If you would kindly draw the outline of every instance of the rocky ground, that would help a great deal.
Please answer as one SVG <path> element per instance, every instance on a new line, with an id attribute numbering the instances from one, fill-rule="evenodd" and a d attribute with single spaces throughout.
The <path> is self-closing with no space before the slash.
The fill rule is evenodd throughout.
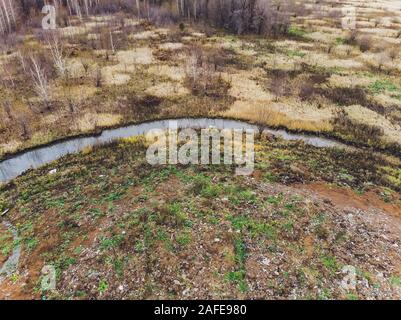
<path id="1" fill-rule="evenodd" d="M 400 184 L 393 184 L 399 177 L 400 163 L 398 159 L 363 153 L 309 147 L 301 143 L 263 140 L 258 141 L 255 173 L 249 177 L 234 176 L 233 168 L 225 166 L 173 166 L 151 167 L 144 159 L 144 147 L 139 139 L 128 140 L 66 158 L 17 179 L 2 189 L 2 207 L 12 208 L 2 219 L 12 222 L 19 232 L 22 253 L 18 269 L 0 282 L 0 297 L 5 298 L 121 299 L 249 298 L 262 299 L 383 299 L 400 298 L 401 290 L 400 278 L 401 274 L 400 256 L 401 206 Z M 42 269 L 45 265 L 55 266 L 57 273 L 57 291 L 41 291 Z M 384 173 L 388 165 L 398 171 L 398 176 Z M 365 159 L 365 167 L 354 166 L 361 159 Z M 7 239 L 2 237 L 2 248 L 7 247 Z"/>

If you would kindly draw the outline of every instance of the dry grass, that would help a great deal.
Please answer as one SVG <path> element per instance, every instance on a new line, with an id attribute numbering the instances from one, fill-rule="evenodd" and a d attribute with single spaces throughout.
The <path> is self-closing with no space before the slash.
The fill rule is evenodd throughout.
<path id="1" fill-rule="evenodd" d="M 391 123 L 389 119 L 384 116 L 377 113 L 373 111 L 358 105 L 354 105 L 347 108 L 346 110 L 349 118 L 354 121 L 364 124 L 372 126 L 376 126 L 383 130 L 383 137 L 386 142 L 391 142 L 400 143 L 401 139 L 401 126 Z"/>
<path id="2" fill-rule="evenodd" d="M 135 73 L 139 66 L 152 64 L 154 62 L 153 51 L 148 47 L 142 47 L 134 49 L 123 51 L 119 51 L 116 53 L 116 57 L 118 64 L 110 66 L 106 66 L 101 69 L 102 80 L 108 85 L 122 85 L 128 83 L 132 77 L 128 73 Z"/>
<path id="3" fill-rule="evenodd" d="M 185 77 L 185 71 L 183 67 L 173 66 L 164 65 L 158 64 L 159 65 L 150 66 L 147 70 L 148 73 L 152 75 L 167 77 L 168 78 L 175 81 L 183 81 Z"/>
<path id="4" fill-rule="evenodd" d="M 21 141 L 13 140 L 10 141 L 6 143 L 0 144 L 0 155 L 7 153 L 11 153 L 15 152 L 21 147 L 22 143 Z"/>
<path id="5" fill-rule="evenodd" d="M 239 73 L 231 74 L 222 74 L 223 78 L 231 84 L 231 87 L 229 91 L 229 95 L 235 98 L 240 100 L 255 101 L 271 101 L 274 99 L 273 95 L 266 91 L 263 87 L 262 81 L 259 82 L 253 79 L 262 75 L 263 71 L 258 69 L 250 71 L 244 71 Z"/>
<path id="6" fill-rule="evenodd" d="M 123 85 L 129 82 L 131 78 L 129 74 L 120 73 L 116 68 L 110 67 L 106 67 L 102 69 L 102 81 L 107 85 Z M 118 70 L 121 67 L 117 67 Z"/>
<path id="7" fill-rule="evenodd" d="M 327 119 L 323 120 L 314 120 L 298 118 L 291 118 L 287 113 L 281 112 L 272 106 L 265 103 L 257 102 L 243 102 L 237 101 L 230 109 L 222 114 L 223 116 L 250 121 L 275 127 L 285 127 L 291 130 L 298 131 L 321 132 L 328 132 L 332 131 L 332 126 L 330 120 Z"/>
<path id="8" fill-rule="evenodd" d="M 161 98 L 175 98 L 184 96 L 190 94 L 190 91 L 181 84 L 176 82 L 163 82 L 163 83 L 150 87 L 145 91 L 147 94 L 155 96 Z"/>
<path id="9" fill-rule="evenodd" d="M 136 64 L 141 64 L 145 65 L 150 64 L 154 61 L 152 49 L 148 47 L 139 47 L 141 48 L 136 48 L 132 50 L 120 51 L 119 50 L 116 54 L 119 64 L 128 66 Z"/>
<path id="10" fill-rule="evenodd" d="M 129 39 L 134 40 L 145 40 L 152 39 L 156 39 L 160 36 L 154 31 L 145 31 L 138 33 L 130 35 L 129 34 Z"/>
<path id="11" fill-rule="evenodd" d="M 173 51 L 182 49 L 185 46 L 181 43 L 177 42 L 173 43 L 174 42 L 168 42 L 159 45 L 159 49 L 164 50 L 169 50 Z"/>
<path id="12" fill-rule="evenodd" d="M 116 125 L 120 123 L 122 119 L 121 115 L 110 114 L 106 113 L 95 114 L 91 113 L 87 113 L 82 117 L 77 120 L 73 125 L 73 130 L 84 133 L 86 132 L 90 132 L 94 130 L 98 127 L 110 127 Z"/>
<path id="13" fill-rule="evenodd" d="M 246 36 L 220 35 L 208 36 L 189 26 L 186 33 L 180 33 L 177 28 L 156 28 L 133 19 L 124 17 L 124 25 L 130 27 L 113 53 L 109 47 L 97 44 L 103 39 L 97 39 L 103 29 L 111 28 L 117 39 L 123 31 L 108 23 L 117 17 L 110 16 L 94 17 L 82 23 L 74 21 L 75 26 L 59 29 L 65 37 L 67 51 L 73 52 L 66 61 L 71 82 L 67 87 L 65 80 L 50 74 L 49 78 L 54 108 L 43 113 L 39 100 L 32 91 L 29 77 L 22 77 L 15 52 L 0 56 L 0 68 L 7 66 L 15 80 L 15 84 L 6 83 L 9 89 L 5 90 L 0 82 L 0 95 L 11 95 L 14 112 L 27 114 L 32 137 L 21 137 L 21 126 L 9 124 L 14 120 L 0 120 L 0 140 L 3 144 L 1 149 L 11 151 L 42 140 L 35 133 L 45 127 L 52 133 L 41 132 L 46 140 L 65 134 L 88 132 L 97 126 L 121 123 L 120 109 L 116 107 L 124 104 L 125 94 L 129 92 L 140 98 L 145 94 L 160 98 L 168 103 L 161 103 L 160 114 L 180 116 L 188 112 L 188 105 L 193 106 L 191 112 L 199 116 L 212 115 L 231 106 L 223 115 L 304 131 L 332 131 L 331 121 L 337 109 L 346 108 L 351 120 L 368 125 L 375 123 L 384 131 L 383 138 L 389 141 L 400 142 L 400 102 L 396 92 L 370 93 L 369 88 L 373 82 L 388 80 L 400 87 L 398 73 L 401 69 L 401 60 L 396 50 L 401 41 L 397 34 L 401 24 L 400 13 L 385 11 L 392 6 L 382 0 L 380 3 L 353 1 L 358 7 L 360 16 L 359 29 L 354 35 L 353 41 L 347 42 L 350 34 L 342 30 L 333 18 L 310 16 L 306 21 L 298 21 L 295 25 L 306 32 L 301 38 L 271 40 Z M 363 105 L 363 101 L 345 100 L 346 104 L 337 103 L 327 94 L 334 93 L 334 98 L 343 93 L 353 92 L 337 88 L 357 88 L 366 91 L 367 100 L 384 107 L 376 110 L 381 114 L 353 104 Z M 201 81 L 187 82 L 188 48 L 198 47 L 203 56 L 197 67 L 208 71 Z M 310 74 L 325 73 L 331 75 L 326 82 L 312 85 L 318 89 L 312 100 L 300 101 L 298 93 L 301 84 L 308 83 Z M 271 87 L 272 74 L 275 70 L 286 73 L 285 90 L 288 94 L 282 95 L 277 103 Z M 33 35 L 28 35 L 22 45 L 21 51 L 31 53 L 46 53 L 42 41 Z M 357 42 L 367 37 L 372 41 L 361 53 Z M 66 119 L 80 117 L 68 132 Z M 79 107 L 69 113 L 67 96 Z M 96 74 L 101 74 L 101 85 L 95 86 Z M 86 46 L 88 34 L 94 44 L 94 48 Z M 391 23 L 387 25 L 380 20 L 391 16 Z M 147 116 L 145 111 L 140 118 L 146 120 Z M 374 5 L 383 6 L 380 10 L 375 10 Z M 219 108 L 224 99 L 224 108 Z M 388 58 L 382 56 L 385 50 Z"/>

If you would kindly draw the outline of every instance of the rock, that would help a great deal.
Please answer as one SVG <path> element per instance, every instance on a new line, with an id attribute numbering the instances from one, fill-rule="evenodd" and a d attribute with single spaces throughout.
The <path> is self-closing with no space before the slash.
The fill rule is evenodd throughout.
<path id="1" fill-rule="evenodd" d="M 49 175 L 53 175 L 57 173 L 57 169 L 53 169 L 49 171 Z"/>
<path id="2" fill-rule="evenodd" d="M 341 289 L 345 291 L 345 292 L 354 291 L 356 288 L 356 269 L 354 266 L 348 265 L 343 267 L 341 271 L 346 276 L 341 280 L 340 285 Z"/>

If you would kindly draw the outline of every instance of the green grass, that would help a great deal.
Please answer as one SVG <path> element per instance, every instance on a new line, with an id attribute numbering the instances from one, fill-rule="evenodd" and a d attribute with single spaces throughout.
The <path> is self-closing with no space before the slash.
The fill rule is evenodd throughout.
<path id="1" fill-rule="evenodd" d="M 226 190 L 229 194 L 228 198 L 233 205 L 237 206 L 243 203 L 250 204 L 257 204 L 258 200 L 255 194 L 252 190 L 240 188 L 238 187 L 231 187 Z"/>
<path id="2" fill-rule="evenodd" d="M 192 224 L 191 220 L 188 217 L 187 213 L 183 210 L 182 205 L 182 204 L 178 202 L 173 202 L 175 203 L 169 204 L 167 208 L 169 213 L 173 219 L 176 225 L 181 226 L 186 226 L 190 227 Z"/>
<path id="3" fill-rule="evenodd" d="M 245 278 L 246 278 L 245 260 L 247 255 L 246 250 L 246 245 L 244 241 L 241 237 L 234 238 L 234 245 L 235 255 L 234 259 L 236 264 L 236 270 L 231 272 L 227 273 L 226 278 L 227 281 L 232 282 L 236 284 L 239 291 L 244 293 L 244 292 L 248 291 L 248 285 Z"/>
<path id="4" fill-rule="evenodd" d="M 102 294 L 107 291 L 108 287 L 108 284 L 106 280 L 100 280 L 98 286 L 98 291 L 101 295 Z"/>
<path id="5" fill-rule="evenodd" d="M 234 229 L 240 231 L 249 232 L 250 236 L 253 237 L 263 236 L 269 239 L 275 239 L 277 236 L 277 232 L 275 227 L 271 224 L 265 222 L 261 222 L 246 216 L 240 215 L 235 217 L 230 215 L 226 218 L 231 222 Z"/>
<path id="6" fill-rule="evenodd" d="M 246 247 L 245 243 L 242 238 L 238 238 L 234 240 L 235 258 L 235 262 L 240 265 L 242 266 L 245 262 L 246 256 Z"/>
<path id="7" fill-rule="evenodd" d="M 396 85 L 389 81 L 383 81 L 377 80 L 369 86 L 370 91 L 374 94 L 379 94 L 384 92 L 387 91 L 391 93 L 399 93 L 400 89 L 400 88 L 396 86 Z"/>
<path id="8" fill-rule="evenodd" d="M 134 247 L 135 251 L 139 253 L 143 253 L 145 250 L 145 246 L 143 241 L 139 240 L 137 240 L 134 245 Z"/>
<path id="9" fill-rule="evenodd" d="M 332 272 L 336 272 L 338 269 L 338 263 L 335 257 L 334 257 L 330 255 L 326 255 L 321 258 L 321 260 L 322 264 L 329 270 Z"/>
<path id="10" fill-rule="evenodd" d="M 100 246 L 101 250 L 105 251 L 110 249 L 118 247 L 123 241 L 124 240 L 124 236 L 122 235 L 114 235 L 116 236 L 108 237 L 104 237 L 100 239 Z"/>
<path id="11" fill-rule="evenodd" d="M 307 32 L 295 26 L 291 26 L 288 31 L 288 35 L 292 37 L 303 38 L 307 33 Z"/>
<path id="12" fill-rule="evenodd" d="M 36 238 L 28 238 L 26 239 L 25 240 L 25 244 L 27 248 L 28 251 L 31 251 L 35 249 L 39 242 Z"/>
<path id="13" fill-rule="evenodd" d="M 191 234 L 187 231 L 180 233 L 176 238 L 177 243 L 181 246 L 186 246 L 191 243 L 192 237 L 191 239 Z"/>
<path id="14" fill-rule="evenodd" d="M 344 38 L 338 37 L 335 39 L 335 44 L 337 45 L 341 45 L 345 44 L 345 40 L 346 41 Z"/>
<path id="15" fill-rule="evenodd" d="M 289 57 L 300 57 L 302 58 L 306 56 L 306 53 L 302 52 L 303 51 L 293 50 L 287 50 L 287 52 L 286 52 Z"/>
<path id="16" fill-rule="evenodd" d="M 277 206 L 281 203 L 283 199 L 283 195 L 279 194 L 281 195 L 274 196 L 270 196 L 267 198 L 267 202 L 270 204 L 272 204 L 276 206 Z"/>
<path id="17" fill-rule="evenodd" d="M 357 295 L 352 293 L 348 293 L 347 295 L 346 293 L 346 299 L 348 300 L 352 300 L 356 301 L 354 300 L 359 300 L 359 299 Z"/>
<path id="18" fill-rule="evenodd" d="M 396 286 L 401 286 L 401 278 L 396 276 L 392 276 L 390 279 L 390 281 L 391 285 Z"/>

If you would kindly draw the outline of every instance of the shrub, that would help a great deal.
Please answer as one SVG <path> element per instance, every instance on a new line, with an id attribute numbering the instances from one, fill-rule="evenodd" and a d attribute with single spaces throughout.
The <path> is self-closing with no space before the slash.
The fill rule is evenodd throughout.
<path id="1" fill-rule="evenodd" d="M 357 43 L 357 30 L 354 30 L 350 31 L 344 40 L 344 43 L 350 45 L 356 45 Z"/>
<path id="2" fill-rule="evenodd" d="M 141 98 L 131 93 L 128 97 L 127 104 L 133 112 L 136 118 L 141 120 L 146 118 L 152 115 L 157 115 L 160 111 L 159 107 L 162 101 L 161 99 L 155 96 L 147 95 Z"/>
<path id="3" fill-rule="evenodd" d="M 217 61 L 215 57 L 210 63 L 207 55 L 204 54 L 199 47 L 192 47 L 189 53 L 187 61 L 185 82 L 187 86 L 192 92 L 195 95 L 217 98 L 225 97 L 230 87 L 229 83 L 223 79 L 220 73 L 216 72 Z"/>
<path id="4" fill-rule="evenodd" d="M 373 46 L 372 38 L 368 36 L 363 36 L 358 40 L 358 44 L 361 51 L 362 52 L 366 52 L 371 50 Z"/>
<path id="5" fill-rule="evenodd" d="M 275 96 L 276 103 L 279 99 L 279 98 L 288 94 L 288 89 L 287 82 L 286 77 L 287 79 L 285 72 L 274 72 L 271 80 L 270 89 L 271 91 Z"/>
<path id="6" fill-rule="evenodd" d="M 397 46 L 392 46 L 392 47 L 388 49 L 388 54 L 389 58 L 393 61 L 399 58 L 400 54 L 399 49 Z"/>

